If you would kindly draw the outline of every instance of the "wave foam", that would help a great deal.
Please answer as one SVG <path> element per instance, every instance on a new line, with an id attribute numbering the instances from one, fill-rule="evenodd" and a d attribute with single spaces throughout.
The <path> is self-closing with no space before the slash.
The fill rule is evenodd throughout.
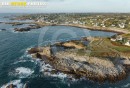
<path id="1" fill-rule="evenodd" d="M 53 69 L 51 65 L 47 64 L 43 63 L 45 62 L 40 62 L 40 72 L 46 72 L 44 71 L 48 72 L 51 72 Z"/>
<path id="2" fill-rule="evenodd" d="M 129 88 L 130 87 L 130 83 L 127 84 L 121 87 L 124 88 Z"/>
<path id="3" fill-rule="evenodd" d="M 33 63 L 35 61 L 31 60 L 20 60 L 13 63 L 14 64 L 23 63 L 28 62 L 32 62 Z"/>
<path id="4" fill-rule="evenodd" d="M 58 73 L 56 74 L 52 74 L 53 77 L 63 78 L 67 78 L 67 74 L 62 73 Z"/>
<path id="5" fill-rule="evenodd" d="M 19 67 L 15 69 L 15 74 L 14 72 L 15 76 L 18 76 L 20 78 L 26 78 L 32 74 L 34 73 L 34 71 L 28 68 L 23 67 Z"/>
<path id="6" fill-rule="evenodd" d="M 2 86 L 1 88 L 5 88 L 10 85 L 12 84 L 16 86 L 16 88 L 23 88 L 23 83 L 22 85 L 21 80 L 13 80 L 15 81 L 10 81 L 10 82 Z"/>
<path id="7" fill-rule="evenodd" d="M 40 67 L 40 72 L 43 72 L 44 75 L 54 77 L 61 78 L 62 79 L 67 78 L 67 74 L 61 73 L 62 72 L 54 73 L 50 73 L 54 70 L 56 69 L 53 69 L 53 67 L 51 65 L 47 64 L 42 61 L 43 62 L 39 61 Z"/>

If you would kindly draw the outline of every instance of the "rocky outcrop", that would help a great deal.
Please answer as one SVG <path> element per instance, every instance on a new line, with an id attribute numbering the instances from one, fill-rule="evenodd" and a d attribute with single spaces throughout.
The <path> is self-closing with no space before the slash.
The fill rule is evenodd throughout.
<path id="1" fill-rule="evenodd" d="M 32 48 L 28 50 L 29 55 L 30 54 L 33 54 L 38 52 L 42 52 L 43 50 L 43 49 L 39 47 L 40 48 Z"/>
<path id="2" fill-rule="evenodd" d="M 14 30 L 20 32 L 29 31 L 33 29 L 37 29 L 41 28 L 41 26 L 35 25 L 30 25 L 29 27 L 21 28 L 14 28 Z"/>
<path id="3" fill-rule="evenodd" d="M 43 55 L 46 55 L 47 57 L 51 57 L 51 48 L 49 47 L 44 47 L 43 50 L 43 52 L 39 54 Z"/>
<path id="4" fill-rule="evenodd" d="M 61 71 L 61 72 L 67 73 L 67 74 L 75 75 L 75 77 L 86 77 L 87 79 L 94 80 L 94 81 L 98 81 L 98 82 L 104 82 L 104 81 L 116 82 L 116 81 L 119 81 L 125 78 L 127 76 L 127 73 L 129 70 L 128 70 L 129 67 L 128 66 L 130 65 L 130 62 L 128 62 L 128 60 L 127 61 L 123 61 L 123 59 L 120 59 L 120 58 L 118 60 L 121 60 L 117 62 L 112 61 L 109 58 L 90 57 L 86 55 L 77 55 L 77 50 L 79 50 L 79 48 L 75 47 L 73 49 L 71 48 L 69 49 L 69 48 L 67 48 L 67 50 L 59 51 L 54 54 L 52 54 L 53 52 L 52 52 L 52 47 L 53 45 L 51 47 L 50 46 L 47 46 L 47 47 L 38 47 L 38 48 L 31 48 L 30 50 L 27 51 L 31 54 L 35 55 L 35 57 L 39 58 L 45 61 L 44 62 L 48 63 L 54 67 L 57 71 Z M 57 43 L 57 44 L 54 44 L 54 45 L 57 45 L 58 48 L 60 46 L 61 47 L 62 46 L 62 47 L 70 47 L 70 45 L 68 46 L 68 44 L 69 42 L 67 42 L 67 46 L 65 45 L 66 43 L 64 42 L 64 43 Z M 73 47 L 73 45 L 71 45 L 71 47 Z M 71 44 L 72 44 L 72 41 L 71 41 Z M 85 49 L 84 52 L 86 52 Z M 74 46 L 76 45 L 74 44 Z"/>
<path id="5" fill-rule="evenodd" d="M 11 84 L 6 87 L 7 88 L 16 88 L 16 85 Z"/>
<path id="6" fill-rule="evenodd" d="M 129 73 L 130 71 L 130 59 L 122 58 L 118 60 L 118 63 L 121 64 L 126 68 Z"/>
<path id="7" fill-rule="evenodd" d="M 85 49 L 85 44 L 83 44 L 87 41 L 84 37 L 82 40 L 82 42 L 78 40 L 73 40 L 66 42 L 61 42 L 56 44 L 57 46 L 61 46 L 67 48 L 72 48 L 81 49 Z"/>
<path id="8" fill-rule="evenodd" d="M 17 86 L 13 84 L 11 84 L 6 87 L 7 88 L 17 88 Z M 22 88 L 29 88 L 27 83 L 25 83 Z"/>
<path id="9" fill-rule="evenodd" d="M 12 24 L 12 26 L 24 25 L 22 24 L 24 23 L 16 23 Z"/>
<path id="10" fill-rule="evenodd" d="M 25 23 L 15 22 L 5 22 L 5 24 L 11 24 L 12 26 L 23 25 Z"/>
<path id="11" fill-rule="evenodd" d="M 29 88 L 27 83 L 25 83 L 23 87 L 24 88 Z"/>
<path id="12" fill-rule="evenodd" d="M 19 32 L 30 31 L 30 28 L 28 27 L 24 28 L 15 28 L 14 30 Z"/>
<path id="13" fill-rule="evenodd" d="M 63 56 L 62 58 L 58 58 L 58 57 L 55 59 L 53 59 L 53 66 L 56 67 L 54 68 L 63 72 L 70 73 L 72 73 L 81 77 L 82 77 L 82 76 L 87 78 L 93 80 L 101 82 L 103 82 L 107 80 L 109 80 L 111 82 L 118 81 L 124 79 L 126 77 L 126 73 L 124 67 L 121 65 L 115 64 L 117 65 L 112 64 L 111 61 L 106 61 L 99 58 L 92 57 L 89 59 L 91 59 L 94 61 L 80 61 L 73 59 L 76 57 L 64 57 L 63 53 L 62 56 Z M 93 60 L 98 61 L 98 60 L 105 63 L 107 64 L 101 64 L 97 62 L 94 62 L 95 61 Z M 111 66 L 106 66 L 109 65 Z"/>
<path id="14" fill-rule="evenodd" d="M 6 29 L 1 29 L 1 31 L 6 31 Z"/>

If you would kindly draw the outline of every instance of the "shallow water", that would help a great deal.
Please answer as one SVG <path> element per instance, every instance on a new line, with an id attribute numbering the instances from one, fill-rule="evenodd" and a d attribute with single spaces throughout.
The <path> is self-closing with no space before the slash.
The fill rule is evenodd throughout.
<path id="1" fill-rule="evenodd" d="M 30 88 L 130 88 L 130 80 L 129 76 L 127 79 L 121 81 L 114 84 L 107 83 L 107 82 L 103 84 L 98 84 L 98 83 L 87 80 L 78 80 L 78 81 L 74 79 L 72 81 L 67 79 L 67 75 L 60 73 L 51 75 L 51 73 L 49 76 L 49 73 L 43 74 L 42 71 L 45 71 L 43 70 L 48 69 L 52 70 L 53 68 L 42 62 L 38 60 L 32 59 L 26 52 L 27 49 L 31 47 L 42 45 L 45 45 L 49 43 L 52 43 L 60 41 L 65 41 L 73 39 L 80 39 L 81 37 L 88 36 L 100 36 L 105 37 L 114 35 L 116 33 L 97 31 L 92 31 L 85 29 L 72 27 L 64 26 L 50 26 L 44 27 L 40 29 L 33 30 L 29 32 L 19 33 L 13 32 L 12 28 L 18 27 L 20 26 L 16 26 L 14 27 L 10 25 L 6 24 L 0 24 L 0 29 L 4 29 L 3 28 L 7 29 L 7 31 L 0 31 L 0 87 L 4 88 L 6 85 L 7 84 L 11 83 L 18 84 L 16 85 L 20 88 L 27 82 L 28 83 Z M 3 18 L 1 16 L 0 19 L 1 22 Z"/>

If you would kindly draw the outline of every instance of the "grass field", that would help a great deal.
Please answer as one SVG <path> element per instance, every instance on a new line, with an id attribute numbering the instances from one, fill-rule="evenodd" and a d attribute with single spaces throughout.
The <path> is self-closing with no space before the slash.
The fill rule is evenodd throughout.
<path id="1" fill-rule="evenodd" d="M 97 39 L 93 41 L 88 45 L 87 49 L 89 49 L 91 51 L 90 56 L 103 57 L 117 57 L 124 54 L 125 56 L 125 54 L 129 55 L 130 53 L 130 47 L 123 45 L 119 44 L 121 43 L 109 41 L 111 40 L 107 38 L 100 38 L 98 39 Z"/>

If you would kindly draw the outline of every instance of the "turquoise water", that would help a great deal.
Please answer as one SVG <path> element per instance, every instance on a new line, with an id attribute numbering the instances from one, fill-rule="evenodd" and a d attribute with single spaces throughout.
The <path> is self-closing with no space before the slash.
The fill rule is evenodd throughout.
<path id="1" fill-rule="evenodd" d="M 0 31 L 0 87 L 4 88 L 4 84 L 5 85 L 12 82 L 18 86 L 18 88 L 22 88 L 22 86 L 26 83 L 28 83 L 29 88 L 130 88 L 130 78 L 123 80 L 114 84 L 107 83 L 101 84 L 87 80 L 69 80 L 66 76 L 65 74 L 61 74 L 61 73 L 54 75 L 49 76 L 42 73 L 43 70 L 47 67 L 46 64 L 43 63 L 38 60 L 32 59 L 26 52 L 27 49 L 31 47 L 48 44 L 49 43 L 53 43 L 59 41 L 65 41 L 73 39 L 80 39 L 81 37 L 88 36 L 100 36 L 105 37 L 114 35 L 116 33 L 108 32 L 96 31 L 92 31 L 85 29 L 72 27 L 64 26 L 50 26 L 44 27 L 40 29 L 33 30 L 29 32 L 19 33 L 13 32 L 13 30 L 12 29 L 16 27 L 15 25 L 13 28 L 11 25 L 5 24 L 0 24 L 0 29 L 4 29 L 3 28 L 7 29 L 7 31 Z M 21 26 L 17 26 L 18 27 L 23 27 L 27 25 L 23 25 Z M 1 21 L 5 18 L 0 17 L 1 20 L 0 21 Z M 50 69 L 52 69 L 51 66 Z M 19 74 L 18 72 L 19 70 Z"/>

